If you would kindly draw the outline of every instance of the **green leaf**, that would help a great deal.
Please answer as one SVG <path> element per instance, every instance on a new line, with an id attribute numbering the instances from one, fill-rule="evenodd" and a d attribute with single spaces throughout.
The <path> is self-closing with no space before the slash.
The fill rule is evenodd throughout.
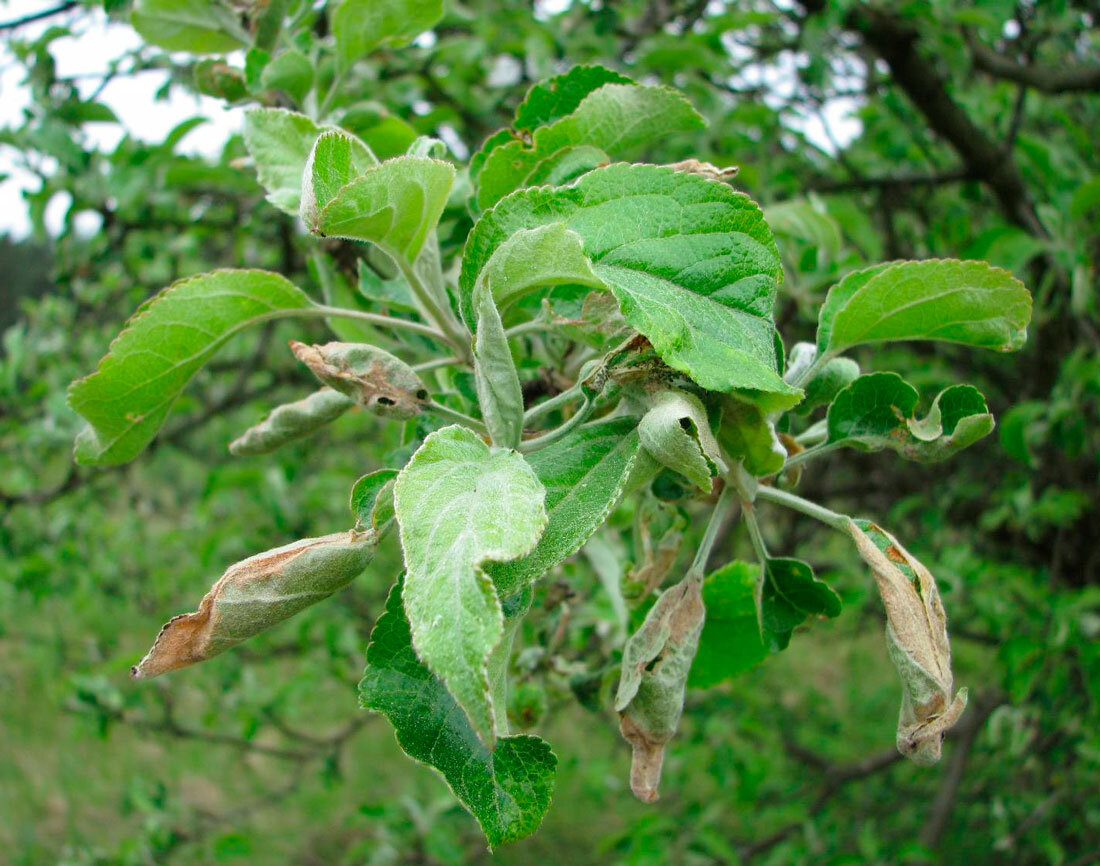
<path id="1" fill-rule="evenodd" d="M 604 290 L 604 284 L 594 272 L 585 251 L 581 237 L 561 223 L 551 223 L 537 228 L 518 230 L 495 249 L 478 277 L 478 285 L 490 290 L 500 310 L 532 291 L 564 285 L 581 285 Z M 463 313 L 468 322 L 473 322 L 473 297 L 477 291 L 476 287 L 474 292 L 462 295 L 465 306 Z"/>
<path id="2" fill-rule="evenodd" d="M 770 206 L 766 212 L 766 218 L 774 233 L 817 248 L 827 260 L 835 260 L 841 248 L 843 240 L 840 228 L 836 221 L 809 201 L 790 201 Z"/>
<path id="3" fill-rule="evenodd" d="M 795 411 L 802 415 L 808 414 L 820 405 L 828 405 L 834 400 L 838 393 L 853 382 L 860 374 L 860 366 L 854 361 L 844 356 L 827 361 L 804 387 L 806 395 Z"/>
<path id="4" fill-rule="evenodd" d="M 130 672 L 135 679 L 149 678 L 211 658 L 276 625 L 343 588 L 362 572 L 374 557 L 377 541 L 375 533 L 350 531 L 301 540 L 254 556 L 230 566 L 202 600 L 197 611 L 173 617 L 161 630 L 148 654 Z"/>
<path id="5" fill-rule="evenodd" d="M 577 66 L 565 73 L 535 84 L 529 90 L 523 103 L 517 108 L 513 124 L 514 129 L 527 132 L 572 113 L 589 93 L 608 83 L 633 84 L 632 79 L 600 66 Z M 503 129 L 489 138 L 470 160 L 470 179 L 476 182 L 487 157 L 497 147 L 521 137 L 511 130 Z"/>
<path id="6" fill-rule="evenodd" d="M 477 177 L 478 189 L 476 202 L 479 208 L 486 209 L 514 190 L 532 184 L 539 173 L 546 171 L 559 158 L 577 146 L 596 148 L 615 158 L 629 157 L 644 145 L 673 133 L 702 127 L 705 122 L 681 94 L 671 88 L 630 84 L 608 83 L 587 94 L 571 113 L 535 130 L 529 143 L 519 140 L 499 144 L 488 155 Z"/>
<path id="7" fill-rule="evenodd" d="M 501 737 L 492 751 L 484 745 L 443 683 L 417 658 L 402 603 L 403 582 L 400 578 L 389 594 L 384 613 L 377 619 L 367 651 L 367 663 L 359 689 L 361 706 L 384 714 L 394 727 L 399 744 L 409 756 L 437 770 L 466 809 L 477 819 L 492 847 L 526 838 L 537 830 L 549 806 L 554 789 L 557 759 L 546 742 L 531 735 Z"/>
<path id="8" fill-rule="evenodd" d="M 130 461 L 152 440 L 171 407 L 192 376 L 224 342 L 248 325 L 288 315 L 312 306 L 308 297 L 281 275 L 257 270 L 223 270 L 182 280 L 170 286 L 144 304 L 128 322 L 94 372 L 69 387 L 68 404 L 89 423 L 76 439 L 75 455 L 77 462 L 104 466 Z"/>
<path id="9" fill-rule="evenodd" d="M 928 414 L 921 420 L 913 415 L 919 399 L 918 391 L 896 374 L 884 372 L 860 376 L 838 394 L 830 406 L 827 418 L 828 444 L 846 446 L 865 451 L 875 451 L 890 448 L 907 459 L 926 463 L 944 460 L 992 432 L 995 424 L 981 393 L 971 386 L 961 385 L 951 386 L 937 395 Z"/>
<path id="10" fill-rule="evenodd" d="M 513 125 L 515 129 L 530 131 L 573 113 L 590 93 L 608 83 L 625 84 L 634 84 L 633 79 L 600 65 L 579 65 L 562 74 L 537 83 L 530 88 L 521 104 L 517 107 Z"/>
<path id="11" fill-rule="evenodd" d="M 390 278 L 386 278 L 373 269 L 361 258 L 358 263 L 359 278 L 358 283 L 359 294 L 367 300 L 390 309 L 412 312 L 416 312 L 418 308 L 407 281 L 400 275 Z"/>
<path id="12" fill-rule="evenodd" d="M 546 490 L 545 505 L 549 521 L 536 547 L 525 557 L 510 562 L 487 565 L 486 570 L 502 596 L 509 595 L 530 584 L 578 550 L 604 522 L 620 500 L 639 462 L 647 465 L 653 463 L 640 449 L 640 441 L 636 431 L 637 419 L 624 417 L 585 425 L 556 442 L 525 457 Z"/>
<path id="13" fill-rule="evenodd" d="M 242 100 L 249 96 L 244 74 L 241 70 L 228 65 L 224 60 L 208 58 L 195 63 L 194 78 L 196 88 L 202 93 L 231 102 Z"/>
<path id="14" fill-rule="evenodd" d="M 311 230 L 317 230 L 319 211 L 332 201 L 343 187 L 378 163 L 373 153 L 361 140 L 341 130 L 329 130 L 323 132 L 317 137 L 303 170 L 300 208 L 299 213 L 304 224 Z"/>
<path id="15" fill-rule="evenodd" d="M 372 167 L 343 187 L 321 211 L 312 229 L 322 235 L 374 242 L 395 257 L 410 263 L 415 261 L 429 235 L 435 228 L 446 204 L 455 176 L 455 169 L 450 163 L 423 157 L 402 156 Z"/>
<path id="16" fill-rule="evenodd" d="M 690 688 L 709 688 L 757 665 L 767 657 L 769 652 L 763 641 L 756 600 L 756 593 L 761 571 L 759 564 L 733 560 L 709 576 L 703 585 L 703 599 L 706 612 L 705 623 L 688 681 Z"/>
<path id="17" fill-rule="evenodd" d="M 474 346 L 474 372 L 479 406 L 493 445 L 508 448 L 517 448 L 520 442 L 523 430 L 524 400 L 515 364 L 502 322 L 491 292 L 483 289 L 478 294 L 478 317 Z"/>
<path id="18" fill-rule="evenodd" d="M 841 599 L 828 585 L 815 577 L 811 566 L 803 561 L 791 558 L 769 558 L 766 563 L 765 578 L 761 599 L 761 620 L 764 636 L 772 652 L 778 652 L 787 647 L 793 630 L 811 616 L 823 616 L 834 618 L 840 614 L 842 607 Z"/>
<path id="19" fill-rule="evenodd" d="M 681 474 L 701 490 L 709 493 L 711 489 L 712 466 L 723 466 L 718 445 L 710 428 L 706 410 L 698 398 L 686 392 L 673 390 L 663 390 L 647 398 L 648 410 L 637 427 L 642 445 L 651 456 L 666 467 Z"/>
<path id="20" fill-rule="evenodd" d="M 314 69 L 312 63 L 300 52 L 292 50 L 280 54 L 264 67 L 260 77 L 260 82 L 263 87 L 282 90 L 298 103 L 303 102 L 313 85 Z"/>
<path id="21" fill-rule="evenodd" d="M 303 171 L 314 144 L 322 129 L 305 115 L 283 109 L 260 108 L 247 111 L 245 115 L 244 141 L 255 166 L 259 182 L 268 192 L 267 199 L 276 207 L 288 214 L 297 217 L 299 210 Z"/>
<path id="22" fill-rule="evenodd" d="M 137 0 L 131 13 L 131 24 L 145 41 L 166 49 L 197 54 L 222 54 L 242 47 L 243 43 L 237 34 L 239 28 L 230 9 L 212 0 Z"/>
<path id="23" fill-rule="evenodd" d="M 1026 288 L 1008 272 L 979 261 L 931 260 L 880 265 L 849 275 L 831 289 L 820 312 L 817 343 L 821 354 L 835 355 L 857 344 L 901 340 L 939 340 L 1004 351 L 1018 350 L 1026 339 L 1026 329 L 1031 317 L 1031 298 Z"/>
<path id="24" fill-rule="evenodd" d="M 429 29 L 443 16 L 443 0 L 344 0 L 333 13 L 332 28 L 336 42 L 338 59 L 341 67 L 346 69 L 360 57 L 380 46 L 399 47 L 407 44 L 421 33 Z"/>
<path id="25" fill-rule="evenodd" d="M 323 388 L 303 399 L 276 407 L 262 422 L 250 428 L 229 445 L 229 452 L 235 456 L 252 456 L 269 453 L 293 441 L 310 436 L 344 414 L 355 404 L 350 398 L 329 388 Z"/>
<path id="26" fill-rule="evenodd" d="M 361 476 L 354 485 L 350 494 L 349 508 L 358 525 L 371 527 L 376 530 L 392 513 L 393 485 L 399 471 L 392 469 L 381 469 Z"/>
<path id="27" fill-rule="evenodd" d="M 464 306 L 494 252 L 517 231 L 558 223 L 580 236 L 595 275 L 612 290 L 629 324 L 648 338 L 661 358 L 708 390 L 737 391 L 766 410 L 786 408 L 798 402 L 802 392 L 784 383 L 779 375 L 772 310 L 781 267 L 774 241 L 758 207 L 749 198 L 720 182 L 663 167 L 639 165 L 616 165 L 590 172 L 570 186 L 525 189 L 508 196 L 478 221 L 465 249 L 460 285 Z"/>
<path id="28" fill-rule="evenodd" d="M 755 405 L 733 398 L 726 398 L 722 404 L 722 421 L 718 433 L 720 443 L 730 457 L 741 461 L 748 472 L 757 477 L 772 475 L 781 469 L 787 457 L 786 450 L 779 440 L 773 422 Z"/>
<path id="29" fill-rule="evenodd" d="M 442 679 L 468 716 L 482 740 L 491 745 L 496 735 L 486 662 L 502 635 L 503 620 L 497 591 L 482 566 L 489 561 L 508 561 L 531 553 L 547 524 L 543 485 L 521 456 L 513 451 L 489 448 L 477 435 L 464 427 L 450 426 L 430 434 L 397 478 L 393 494 L 407 572 L 405 602 L 415 647 L 421 659 Z"/>

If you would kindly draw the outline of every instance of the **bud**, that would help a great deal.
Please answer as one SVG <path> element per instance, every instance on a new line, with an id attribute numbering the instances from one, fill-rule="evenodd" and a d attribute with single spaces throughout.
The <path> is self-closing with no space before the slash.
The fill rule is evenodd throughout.
<path id="1" fill-rule="evenodd" d="M 135 679 L 149 678 L 208 659 L 279 623 L 342 588 L 363 571 L 373 557 L 376 545 L 375 533 L 350 531 L 301 540 L 251 557 L 229 567 L 201 601 L 197 611 L 174 617 L 162 628 L 149 652 L 130 672 Z"/>
<path id="2" fill-rule="evenodd" d="M 366 344 L 333 342 L 320 346 L 291 341 L 290 346 L 294 354 L 325 384 L 353 399 L 359 405 L 378 415 L 407 420 L 420 414 L 429 396 L 420 379 L 410 366 L 391 354 L 379 348 Z"/>
<path id="3" fill-rule="evenodd" d="M 871 568 L 886 610 L 889 653 L 902 681 L 903 693 L 897 733 L 897 746 L 901 753 L 920 765 L 932 765 L 940 760 L 942 738 L 960 717 L 966 705 L 967 689 L 962 689 L 951 699 L 954 687 L 945 614 L 935 581 L 927 568 L 901 546 L 894 537 L 869 521 L 850 521 L 848 529 L 860 555 Z"/>
<path id="4" fill-rule="evenodd" d="M 290 442 L 310 435 L 341 416 L 354 405 L 354 401 L 345 395 L 326 387 L 303 399 L 276 407 L 261 423 L 250 428 L 229 445 L 229 451 L 236 456 L 250 456 L 269 453 Z"/>
<path id="5" fill-rule="evenodd" d="M 642 625 L 626 644 L 615 708 L 620 714 L 620 732 L 633 748 L 630 783 L 633 794 L 645 803 L 657 800 L 665 746 L 677 730 L 684 703 L 687 678 L 697 649 L 705 615 L 701 591 L 702 581 L 694 575 L 690 575 L 679 583 L 665 591 L 650 610 Z"/>

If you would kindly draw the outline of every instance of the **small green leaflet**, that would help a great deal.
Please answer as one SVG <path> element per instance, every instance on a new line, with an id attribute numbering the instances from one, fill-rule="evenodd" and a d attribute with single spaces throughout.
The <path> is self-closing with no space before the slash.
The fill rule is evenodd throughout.
<path id="1" fill-rule="evenodd" d="M 268 192 L 267 199 L 276 207 L 290 215 L 297 216 L 299 212 L 303 170 L 314 144 L 322 129 L 305 115 L 282 109 L 268 108 L 256 108 L 245 113 L 244 141 L 255 166 L 259 182 Z"/>
<path id="2" fill-rule="evenodd" d="M 586 95 L 573 112 L 535 130 L 530 145 L 521 140 L 499 145 L 488 154 L 478 176 L 477 204 L 482 209 L 488 208 L 512 191 L 535 182 L 546 182 L 537 176 L 547 171 L 554 161 L 578 146 L 597 148 L 613 157 L 627 157 L 643 145 L 673 133 L 701 127 L 705 122 L 683 96 L 670 88 L 629 84 L 608 83 Z"/>
<path id="3" fill-rule="evenodd" d="M 642 445 L 651 456 L 668 468 L 681 474 L 705 493 L 711 490 L 712 466 L 724 468 L 718 444 L 710 428 L 706 410 L 699 399 L 688 392 L 673 390 L 663 390 L 647 398 L 649 409 L 638 424 L 638 432 Z"/>
<path id="4" fill-rule="evenodd" d="M 793 630 L 810 616 L 818 615 L 834 618 L 840 614 L 842 607 L 841 599 L 828 585 L 816 578 L 810 565 L 802 560 L 790 558 L 768 558 L 761 600 L 761 623 L 764 637 L 773 653 L 787 648 Z"/>
<path id="5" fill-rule="evenodd" d="M 730 457 L 741 461 L 748 472 L 757 477 L 772 475 L 781 469 L 787 457 L 787 452 L 778 438 L 774 425 L 757 406 L 729 397 L 722 402 L 722 421 L 718 431 L 718 438 L 722 446 Z"/>
<path id="6" fill-rule="evenodd" d="M 380 46 L 399 47 L 412 41 L 416 36 L 432 27 L 443 15 L 443 0 L 343 0 L 332 15 L 332 29 L 336 40 L 338 61 L 341 68 L 346 69 L 362 56 Z"/>
<path id="7" fill-rule="evenodd" d="M 340 189 L 321 211 L 311 229 L 322 235 L 374 242 L 395 257 L 411 264 L 415 261 L 430 234 L 435 228 L 446 204 L 455 176 L 455 169 L 450 163 L 423 157 L 401 156 L 372 167 Z"/>
<path id="8" fill-rule="evenodd" d="M 829 359 L 811 379 L 803 385 L 807 397 L 796 408 L 797 413 L 803 415 L 808 414 L 821 405 L 829 405 L 840 391 L 852 383 L 860 374 L 860 367 L 854 360 L 844 357 Z"/>
<path id="9" fill-rule="evenodd" d="M 529 90 L 523 103 L 517 108 L 513 124 L 514 129 L 527 132 L 572 113 L 589 93 L 607 83 L 633 84 L 632 79 L 601 66 L 576 66 L 563 74 L 535 84 Z M 482 167 L 493 149 L 520 137 L 513 130 L 502 129 L 488 139 L 470 161 L 470 179 L 476 183 Z"/>
<path id="10" fill-rule="evenodd" d="M 706 614 L 704 626 L 688 682 L 690 688 L 708 688 L 755 666 L 766 658 L 769 652 L 763 641 L 757 608 L 756 596 L 761 570 L 759 563 L 732 561 L 707 577 L 702 590 Z"/>
<path id="11" fill-rule="evenodd" d="M 767 208 L 766 217 L 775 234 L 816 248 L 824 260 L 835 260 L 843 244 L 843 237 L 838 223 L 811 202 L 802 200 L 784 202 Z"/>
<path id="12" fill-rule="evenodd" d="M 993 430 L 995 423 L 980 392 L 968 385 L 951 386 L 937 395 L 928 414 L 921 420 L 913 416 L 919 397 L 917 390 L 895 373 L 883 372 L 860 376 L 839 393 L 830 406 L 827 418 L 829 444 L 846 446 L 869 452 L 890 448 L 909 460 L 929 463 L 944 460 L 987 435 Z"/>
<path id="13" fill-rule="evenodd" d="M 463 309 L 467 309 L 480 274 L 496 250 L 518 231 L 558 223 L 581 237 L 594 274 L 613 292 L 628 323 L 647 337 L 666 364 L 687 374 L 706 390 L 737 391 L 769 412 L 797 404 L 802 392 L 784 383 L 779 373 L 772 313 L 781 267 L 775 243 L 758 207 L 746 196 L 717 181 L 663 167 L 619 164 L 590 172 L 570 186 L 523 189 L 507 197 L 478 221 L 465 247 L 460 284 Z"/>
<path id="14" fill-rule="evenodd" d="M 163 48 L 197 54 L 223 54 L 242 47 L 242 40 L 235 34 L 243 32 L 233 11 L 214 0 L 137 0 L 131 13 L 131 24 L 146 41 Z"/>
<path id="15" fill-rule="evenodd" d="M 478 318 L 473 350 L 475 379 L 479 406 L 493 445 L 508 448 L 517 448 L 522 437 L 524 408 L 523 394 L 505 330 L 491 292 L 484 289 L 478 293 Z"/>
<path id="16" fill-rule="evenodd" d="M 127 323 L 94 373 L 71 384 L 68 396 L 69 405 L 89 423 L 77 437 L 75 451 L 76 462 L 97 465 L 121 464 L 134 458 L 152 440 L 175 400 L 194 374 L 225 341 L 250 324 L 293 315 L 313 306 L 307 296 L 279 274 L 255 270 L 223 270 L 178 281 L 145 303 Z"/>
<path id="17" fill-rule="evenodd" d="M 501 737 L 492 751 L 484 745 L 444 684 L 418 659 L 412 647 L 411 633 L 402 602 L 403 580 L 399 580 L 388 596 L 385 612 L 377 619 L 367 651 L 367 663 L 359 689 L 361 706 L 384 714 L 394 727 L 399 744 L 409 756 L 437 770 L 466 809 L 476 818 L 492 847 L 526 838 L 537 830 L 549 806 L 554 789 L 557 760 L 548 743 L 531 735 Z"/>
<path id="18" fill-rule="evenodd" d="M 314 76 L 313 65 L 307 57 L 298 51 L 292 50 L 280 54 L 265 66 L 260 76 L 261 87 L 281 90 L 288 94 L 298 103 L 302 103 L 313 86 Z"/>
<path id="19" fill-rule="evenodd" d="M 850 274 L 831 289 L 820 312 L 817 342 L 820 353 L 833 356 L 856 344 L 900 340 L 939 340 L 1004 351 L 1018 350 L 1026 339 L 1026 329 L 1031 317 L 1031 297 L 1024 285 L 1006 271 L 983 262 L 951 260 L 888 263 Z"/>
<path id="20" fill-rule="evenodd" d="M 340 130 L 328 130 L 321 133 L 314 144 L 303 171 L 301 197 L 299 214 L 304 224 L 312 230 L 316 229 L 320 210 L 336 196 L 342 187 L 378 163 L 373 153 L 360 139 Z"/>
<path id="21" fill-rule="evenodd" d="M 473 432 L 456 424 L 430 434 L 397 478 L 393 491 L 407 573 L 404 601 L 418 655 L 445 684 L 469 717 L 481 740 L 492 746 L 496 735 L 487 671 L 487 659 L 502 636 L 503 620 L 498 592 L 482 567 L 487 561 L 509 561 L 531 553 L 547 524 L 543 485 L 521 456 L 512 450 L 491 449 Z"/>
<path id="22" fill-rule="evenodd" d="M 510 595 L 531 583 L 578 550 L 609 516 L 623 494 L 640 456 L 647 465 L 651 462 L 640 451 L 636 418 L 621 417 L 582 426 L 567 437 L 527 456 L 527 461 L 545 488 L 548 524 L 536 547 L 525 557 L 509 562 L 488 564 L 485 570 L 492 578 L 500 596 Z"/>
<path id="23" fill-rule="evenodd" d="M 399 472 L 393 469 L 381 469 L 361 476 L 351 490 L 349 506 L 352 515 L 358 525 L 370 527 L 376 530 L 392 515 L 393 484 Z"/>
<path id="24" fill-rule="evenodd" d="M 229 445 L 229 452 L 235 456 L 252 456 L 269 453 L 291 442 L 311 435 L 341 416 L 355 404 L 352 399 L 330 388 L 322 388 L 305 398 L 276 407 L 262 422 L 250 428 Z"/>

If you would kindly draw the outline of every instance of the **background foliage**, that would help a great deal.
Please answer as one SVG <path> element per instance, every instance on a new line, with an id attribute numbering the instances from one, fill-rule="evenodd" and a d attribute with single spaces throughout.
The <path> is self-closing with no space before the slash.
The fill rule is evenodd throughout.
<path id="1" fill-rule="evenodd" d="M 854 555 L 838 541 L 769 512 L 779 548 L 812 558 L 846 602 L 845 616 L 816 625 L 780 656 L 720 687 L 691 693 L 657 805 L 635 803 L 625 786 L 627 754 L 593 672 L 617 641 L 598 578 L 638 556 L 607 531 L 538 590 L 519 658 L 514 718 L 536 720 L 561 757 L 556 805 L 536 837 L 491 856 L 494 863 L 694 864 L 797 861 L 1087 864 L 1100 858 L 1100 661 L 1100 549 L 1096 544 L 1100 434 L 1100 341 L 1097 302 L 1100 202 L 1098 8 L 1094 2 L 748 3 L 648 2 L 541 4 L 475 1 L 450 4 L 432 39 L 373 52 L 343 79 L 333 103 L 384 157 L 422 133 L 442 134 L 460 161 L 508 120 L 529 84 L 577 63 L 597 62 L 684 90 L 711 125 L 668 137 L 653 160 L 696 158 L 742 167 L 736 184 L 762 203 L 779 237 L 787 274 L 778 312 L 782 330 L 809 340 L 823 291 L 839 276 L 870 261 L 947 256 L 986 258 L 1016 272 L 1036 293 L 1036 313 L 1025 351 L 1008 357 L 929 344 L 875 351 L 874 369 L 900 371 L 925 394 L 961 379 L 981 387 L 999 421 L 998 434 L 935 469 L 875 455 L 837 454 L 806 470 L 807 495 L 884 521 L 937 574 L 951 619 L 958 682 L 971 686 L 972 704 L 933 770 L 901 763 L 892 744 L 897 684 L 882 649 L 880 608 Z M 225 564 L 296 537 L 322 534 L 345 521 L 347 480 L 380 466 L 399 444 L 393 428 L 360 413 L 270 458 L 229 459 L 224 446 L 268 408 L 310 385 L 283 347 L 290 336 L 323 339 L 324 325 L 274 325 L 234 341 L 197 379 L 145 459 L 109 470 L 75 469 L 70 457 L 78 420 L 64 405 L 64 385 L 91 368 L 122 320 L 158 286 L 218 266 L 274 268 L 319 295 L 319 277 L 296 222 L 265 203 L 236 136 L 213 163 L 177 151 L 193 120 L 152 146 L 127 136 L 111 152 L 95 149 L 84 125 L 109 120 L 108 110 L 56 75 L 51 43 L 86 24 L 89 7 L 69 2 L 55 9 L 54 27 L 30 41 L 17 21 L 0 24 L 35 96 L 23 122 L 0 133 L 42 176 L 41 191 L 28 195 L 38 239 L 3 245 L 0 459 L 0 719 L 8 758 L 0 762 L 0 845 L 13 863 L 476 863 L 490 860 L 475 828 L 433 777 L 401 756 L 383 719 L 352 710 L 369 627 L 383 607 L 389 582 L 365 579 L 289 624 L 205 666 L 137 688 L 125 678 L 167 610 L 185 610 Z M 174 86 L 244 97 L 188 55 L 146 47 L 121 61 L 115 75 L 167 68 Z M 795 130 L 840 97 L 853 99 L 863 130 L 854 140 L 824 150 Z M 326 5 L 301 8 L 303 56 L 328 35 Z M 291 75 L 258 90 L 267 104 L 295 106 L 305 83 Z M 59 191 L 73 196 L 64 231 L 46 238 L 44 206 Z M 460 244 L 471 220 L 460 202 L 445 213 L 440 241 Z M 74 231 L 74 215 L 91 211 L 102 221 L 94 235 Z M 749 553 L 740 530 L 722 542 L 725 555 Z M 106 0 L 109 15 L 126 17 L 125 4 Z"/>

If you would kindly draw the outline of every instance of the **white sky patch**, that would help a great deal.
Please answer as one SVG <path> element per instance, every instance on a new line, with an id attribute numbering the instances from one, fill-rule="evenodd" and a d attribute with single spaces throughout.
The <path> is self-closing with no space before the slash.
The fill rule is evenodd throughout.
<path id="1" fill-rule="evenodd" d="M 92 144 L 111 152 L 126 134 L 146 142 L 162 141 L 168 132 L 188 117 L 201 116 L 209 120 L 191 131 L 179 145 L 182 153 L 216 156 L 229 136 L 240 129 L 243 122 L 243 109 L 227 109 L 220 100 L 192 94 L 177 86 L 170 90 L 167 99 L 155 99 L 167 79 L 167 72 L 153 70 L 134 75 L 123 75 L 107 84 L 97 99 L 113 110 L 121 123 L 92 123 L 82 127 Z M 81 31 L 54 41 L 50 46 L 59 78 L 75 78 L 80 95 L 86 99 L 95 90 L 111 61 L 142 45 L 142 40 L 127 24 L 110 22 L 100 10 L 79 15 Z M 10 175 L 0 185 L 0 232 L 23 238 L 30 232 L 30 220 L 21 192 L 40 188 L 37 175 L 19 166 L 19 155 L 12 148 L 0 147 L 0 175 Z M 22 124 L 24 110 L 30 106 L 30 91 L 21 83 L 26 74 L 7 48 L 0 46 L 0 126 L 17 126 Z M 49 7 L 51 0 L 10 0 L 0 8 L 4 20 L 13 20 Z M 58 233 L 71 199 L 58 195 L 50 203 L 45 214 L 49 232 Z M 61 15 L 19 28 L 15 36 L 29 42 L 51 27 L 67 22 Z M 96 228 L 83 216 L 77 223 L 79 229 Z M 228 58 L 239 65 L 241 57 Z"/>

